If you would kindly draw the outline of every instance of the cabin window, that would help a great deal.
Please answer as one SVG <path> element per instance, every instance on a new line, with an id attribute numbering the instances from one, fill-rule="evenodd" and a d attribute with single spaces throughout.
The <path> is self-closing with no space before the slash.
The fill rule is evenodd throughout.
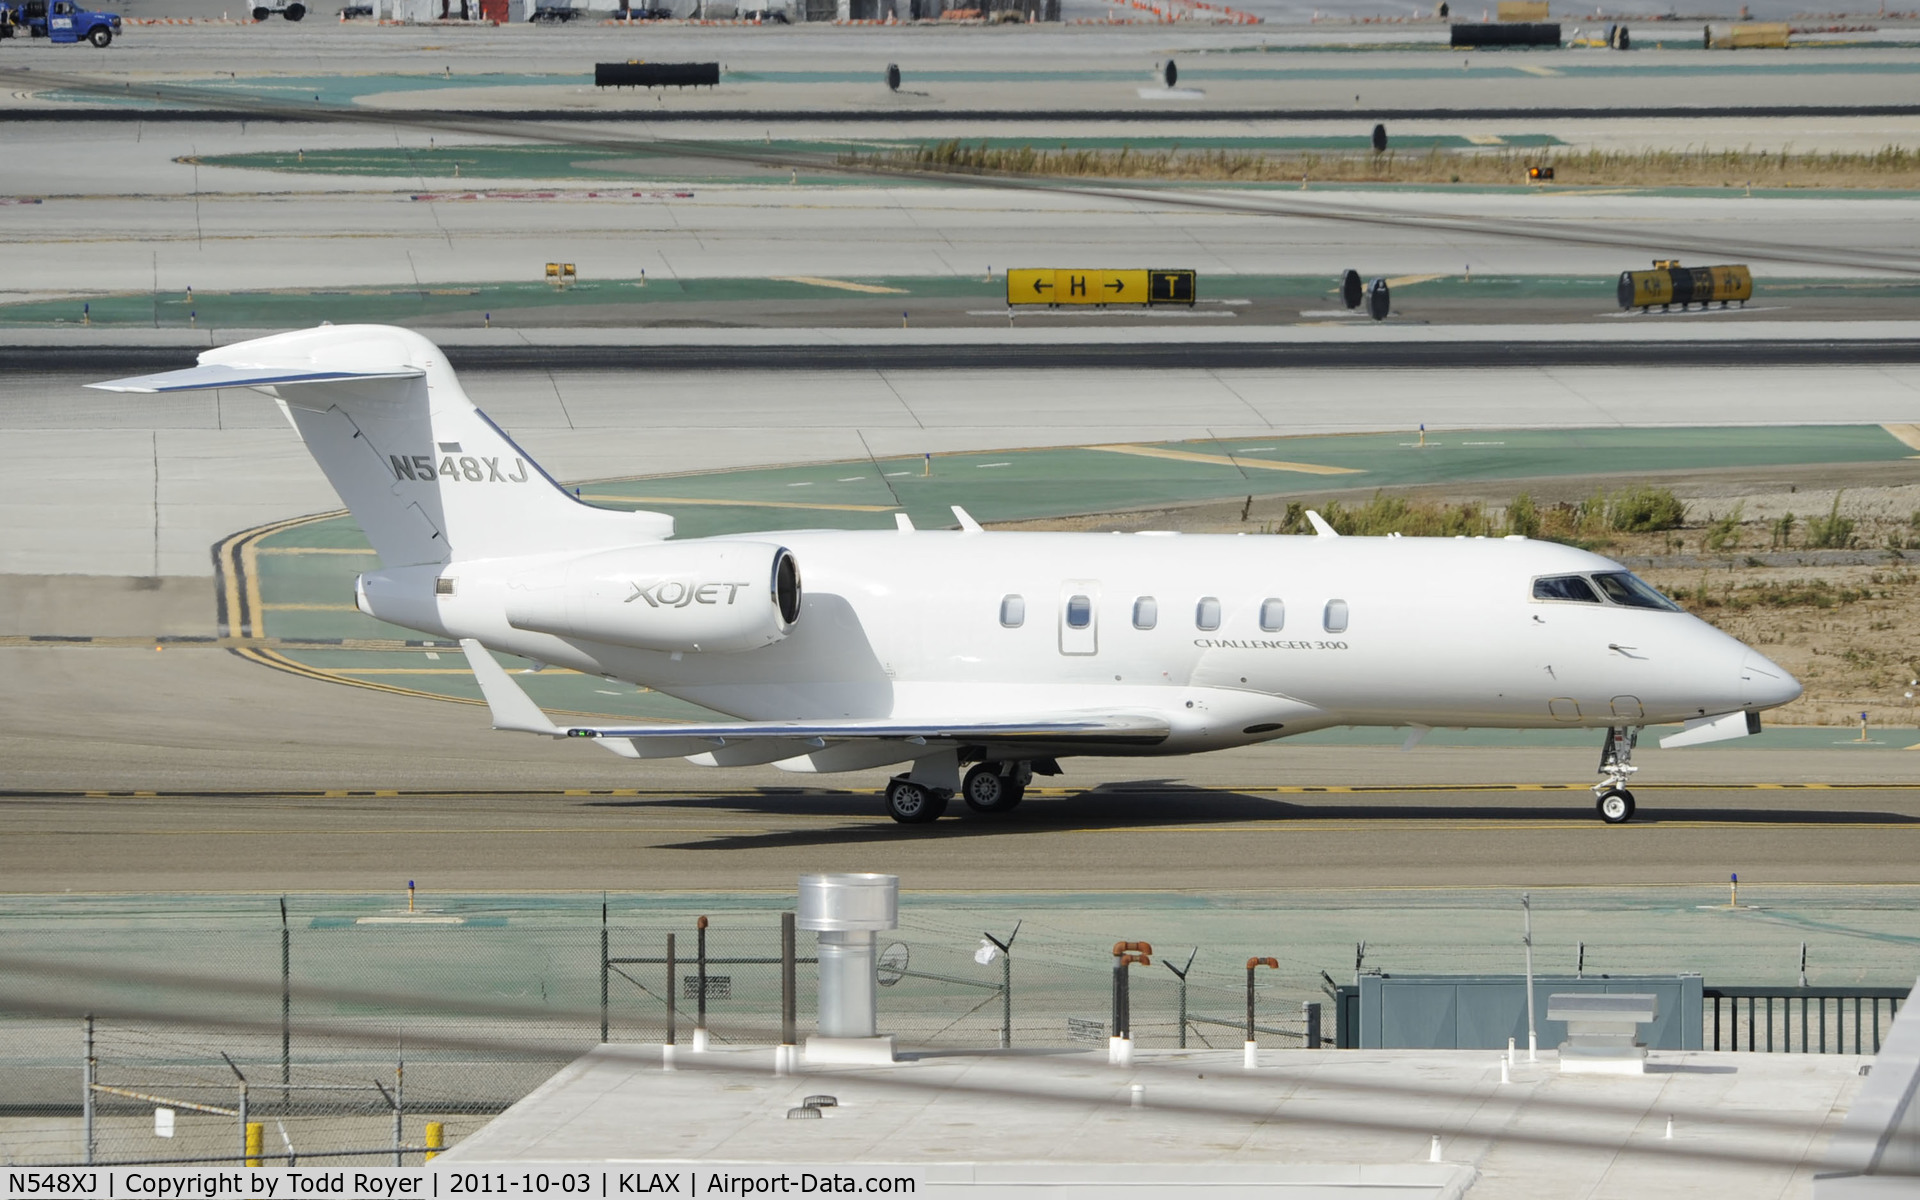
<path id="1" fill-rule="evenodd" d="M 1155 597 L 1144 596 L 1136 599 L 1133 608 L 1133 624 L 1136 629 L 1145 630 L 1152 630 L 1157 625 L 1157 601 Z"/>
<path id="2" fill-rule="evenodd" d="M 1597 573 L 1592 580 L 1605 594 L 1607 598 L 1617 604 L 1630 607 L 1671 611 L 1681 611 L 1675 603 L 1628 571 Z"/>
<path id="3" fill-rule="evenodd" d="M 1066 624 L 1070 629 L 1085 629 L 1091 624 L 1092 614 L 1091 600 L 1086 594 L 1069 596 L 1066 606 Z"/>
<path id="4" fill-rule="evenodd" d="M 1285 606 L 1283 601 L 1277 598 L 1268 598 L 1262 602 L 1259 619 L 1260 627 L 1264 632 L 1277 632 L 1284 628 Z"/>
<path id="5" fill-rule="evenodd" d="M 1221 623 L 1221 604 L 1217 597 L 1202 597 L 1196 607 L 1196 625 L 1198 629 L 1205 631 L 1217 630 Z"/>
<path id="6" fill-rule="evenodd" d="M 1024 624 L 1026 607 L 1023 595 L 1010 594 L 1003 597 L 1000 606 L 999 621 L 1005 628 L 1017 628 Z"/>
<path id="7" fill-rule="evenodd" d="M 1326 633 L 1341 633 L 1347 631 L 1349 620 L 1349 603 L 1341 598 L 1327 601 L 1323 616 L 1323 627 Z"/>
<path id="8" fill-rule="evenodd" d="M 1533 599 L 1590 603 L 1600 603 L 1600 598 L 1586 579 L 1578 574 L 1534 579 L 1532 593 Z"/>

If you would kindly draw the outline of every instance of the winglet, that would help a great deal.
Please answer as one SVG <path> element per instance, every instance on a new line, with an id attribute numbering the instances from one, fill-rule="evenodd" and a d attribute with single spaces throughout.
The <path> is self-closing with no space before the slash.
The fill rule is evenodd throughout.
<path id="1" fill-rule="evenodd" d="M 958 521 L 962 531 L 968 533 L 976 533 L 983 532 L 981 525 L 963 508 L 958 505 L 950 505 L 951 510 Z"/>
<path id="2" fill-rule="evenodd" d="M 494 729 L 527 732 L 557 737 L 565 735 L 511 678 L 487 649 L 477 640 L 469 638 L 460 642 L 491 712 Z"/>
<path id="3" fill-rule="evenodd" d="M 1317 512 L 1313 510 L 1306 510 L 1304 515 L 1318 536 L 1327 537 L 1338 537 L 1336 530 Z"/>

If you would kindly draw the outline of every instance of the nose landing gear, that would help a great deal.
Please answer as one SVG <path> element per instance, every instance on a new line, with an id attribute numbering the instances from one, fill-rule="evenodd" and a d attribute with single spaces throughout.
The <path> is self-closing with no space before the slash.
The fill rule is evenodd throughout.
<path id="1" fill-rule="evenodd" d="M 1631 819 L 1635 809 L 1633 793 L 1625 786 L 1637 769 L 1631 762 L 1639 731 L 1639 727 L 1614 727 L 1608 729 L 1598 770 L 1606 778 L 1593 786 L 1597 810 L 1601 819 L 1608 824 L 1622 824 Z"/>

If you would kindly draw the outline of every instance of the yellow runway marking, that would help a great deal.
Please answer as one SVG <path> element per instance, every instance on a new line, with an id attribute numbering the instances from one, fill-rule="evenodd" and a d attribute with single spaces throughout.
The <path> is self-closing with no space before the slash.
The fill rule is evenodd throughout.
<path id="1" fill-rule="evenodd" d="M 1423 274 L 1411 275 L 1389 278 L 1386 281 L 1390 288 L 1399 288 L 1435 280 L 1450 278 L 1445 272 L 1435 274 Z"/>
<path id="2" fill-rule="evenodd" d="M 773 281 L 787 282 L 869 294 L 907 294 L 907 289 L 857 283 L 849 281 L 807 276 L 785 276 L 781 277 L 771 277 Z"/>
<path id="3" fill-rule="evenodd" d="M 893 512 L 898 507 L 893 505 L 870 505 L 781 501 L 651 496 L 583 495 L 581 499 L 599 502 L 764 508 L 866 512 Z"/>
<path id="4" fill-rule="evenodd" d="M 1136 456 L 1241 468 L 1248 467 L 1261 469 L 1320 475 L 1338 475 L 1364 473 L 1362 469 L 1250 458 L 1228 455 L 1216 455 L 1146 446 L 1109 444 L 1090 446 L 1086 449 Z"/>
<path id="5" fill-rule="evenodd" d="M 318 547 L 304 547 L 292 546 L 286 547 L 268 546 L 259 548 L 256 553 L 262 555 L 331 555 L 374 556 L 377 552 L 370 548 Z"/>
<path id="6" fill-rule="evenodd" d="M 1541 77 L 1561 77 L 1563 73 L 1552 68 L 1538 65 L 1516 65 L 1515 69 L 1528 74 Z"/>

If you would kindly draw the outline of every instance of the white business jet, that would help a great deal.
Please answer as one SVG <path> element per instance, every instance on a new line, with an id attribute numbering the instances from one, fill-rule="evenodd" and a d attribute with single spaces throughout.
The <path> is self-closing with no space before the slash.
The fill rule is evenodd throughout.
<path id="1" fill-rule="evenodd" d="M 587 740 L 630 759 L 682 756 L 704 766 L 771 764 L 796 772 L 845 772 L 906 763 L 885 791 L 887 813 L 904 824 L 936 820 L 956 793 L 977 812 L 1011 810 L 1033 777 L 1072 755 L 1177 755 L 1256 743 L 1338 725 L 1410 727 L 1409 747 L 1432 726 L 1605 729 L 1596 807 L 1611 824 L 1632 817 L 1631 752 L 1644 724 L 1683 723 L 1663 747 L 1757 733 L 1760 711 L 1795 699 L 1801 685 L 1770 660 L 1683 611 L 1615 562 L 1582 550 L 1526 539 L 1341 538 L 1315 515 L 1316 536 L 1200 536 L 985 532 L 959 508 L 959 530 L 916 530 L 902 513 L 891 531 L 792 531 L 674 540 L 671 516 L 591 507 L 567 493 L 466 397 L 440 349 L 399 327 L 320 327 L 209 350 L 192 369 L 92 385 L 121 393 L 253 388 L 274 395 L 382 560 L 355 583 L 358 609 L 385 621 L 461 641 L 499 729 Z M 564 725 L 553 722 L 503 670 L 490 650 L 640 684 L 738 719 L 694 724 Z"/>

